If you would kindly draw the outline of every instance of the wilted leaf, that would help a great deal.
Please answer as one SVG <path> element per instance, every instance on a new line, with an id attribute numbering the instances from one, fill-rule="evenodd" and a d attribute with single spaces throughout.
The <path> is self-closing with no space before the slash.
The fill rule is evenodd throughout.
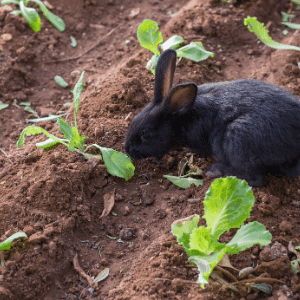
<path id="1" fill-rule="evenodd" d="M 223 257 L 221 261 L 219 262 L 218 266 L 230 268 L 236 271 L 240 271 L 239 270 L 232 266 L 231 261 L 230 263 L 229 255 L 226 253 Z"/>
<path id="2" fill-rule="evenodd" d="M 148 62 L 146 66 L 146 69 L 151 71 L 154 76 L 155 74 L 155 70 L 159 57 L 159 55 L 154 54 Z"/>
<path id="3" fill-rule="evenodd" d="M 108 193 L 103 196 L 104 200 L 104 209 L 100 217 L 101 218 L 105 216 L 108 216 L 112 209 L 115 203 L 115 189 L 110 193 Z"/>
<path id="4" fill-rule="evenodd" d="M 175 176 L 167 175 L 163 175 L 163 177 L 168 179 L 169 180 L 174 184 L 182 188 L 188 188 L 193 184 L 198 187 L 198 186 L 203 184 L 203 181 L 198 179 L 190 178 L 179 177 Z"/>
<path id="5" fill-rule="evenodd" d="M 107 268 L 105 269 L 98 274 L 97 276 L 93 281 L 93 283 L 96 283 L 101 281 L 107 278 L 109 274 L 109 268 Z"/>

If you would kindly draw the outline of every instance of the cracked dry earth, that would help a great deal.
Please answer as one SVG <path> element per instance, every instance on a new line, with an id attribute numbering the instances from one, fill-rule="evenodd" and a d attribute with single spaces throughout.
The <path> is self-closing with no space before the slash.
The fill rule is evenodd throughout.
<path id="1" fill-rule="evenodd" d="M 277 84 L 299 97 L 299 68 L 300 54 L 295 51 L 283 51 L 273 50 L 258 42 L 256 37 L 243 25 L 243 19 L 249 15 L 266 24 L 273 39 L 284 44 L 300 45 L 299 31 L 289 30 L 288 36 L 282 35 L 281 11 L 295 14 L 294 23 L 300 23 L 300 14 L 289 0 L 243 0 L 233 4 L 221 4 L 217 1 L 193 0 L 189 1 L 131 0 L 51 0 L 52 10 L 66 22 L 66 30 L 60 33 L 42 18 L 42 31 L 34 33 L 20 16 L 9 15 L 14 6 L 0 7 L 0 101 L 10 104 L 8 108 L 0 111 L 0 148 L 8 155 L 0 154 L 0 231 L 1 241 L 17 231 L 24 231 L 29 239 L 14 242 L 11 251 L 4 251 L 5 268 L 0 267 L 0 299 L 104 299 L 108 300 L 151 299 L 248 299 L 299 299 L 300 284 L 298 276 L 290 272 L 291 262 L 296 256 L 288 250 L 289 241 L 299 239 L 300 193 L 299 177 L 292 179 L 269 177 L 265 186 L 253 189 L 256 201 L 249 220 L 262 222 L 273 235 L 271 246 L 265 247 L 256 246 L 230 257 L 231 264 L 237 269 L 255 266 L 254 276 L 264 275 L 283 283 L 273 283 L 272 295 L 251 288 L 237 292 L 217 282 L 210 283 L 204 291 L 196 283 L 197 273 L 188 264 L 187 257 L 170 232 L 171 222 L 196 213 L 203 215 L 203 201 L 205 193 L 213 180 L 206 177 L 205 173 L 214 162 L 214 158 L 205 159 L 195 155 L 193 162 L 203 170 L 203 186 L 183 190 L 171 184 L 161 176 L 171 172 L 176 173 L 178 163 L 187 153 L 187 149 L 179 149 L 164 156 L 161 164 L 152 158 L 135 161 L 135 176 L 128 181 L 109 175 L 103 164 L 84 159 L 80 154 L 68 152 L 62 145 L 47 151 L 35 148 L 35 143 L 44 140 L 43 136 L 27 137 L 23 149 L 16 148 L 16 142 L 20 133 L 28 125 L 27 120 L 34 117 L 19 106 L 13 106 L 15 98 L 17 103 L 28 101 L 41 118 L 60 111 L 68 114 L 68 121 L 73 122 L 73 107 L 63 105 L 71 101 L 71 91 L 81 72 L 86 70 L 78 117 L 79 132 L 85 135 L 87 144 L 95 143 L 124 152 L 124 140 L 130 120 L 152 99 L 154 78 L 144 67 L 152 54 L 140 47 L 136 37 L 137 26 L 146 18 L 158 22 L 165 40 L 175 34 L 184 37 L 186 42 L 201 41 L 206 49 L 215 53 L 214 57 L 198 63 L 183 59 L 176 69 L 174 84 L 192 81 L 197 84 L 246 78 L 254 78 Z M 101 217 L 105 196 L 114 194 L 115 206 L 109 216 Z M 106 279 L 91 287 L 88 280 L 108 267 L 110 272 Z M 54 134 L 59 134 L 56 122 L 42 122 L 37 124 Z M 56 74 L 62 76 L 70 85 L 65 89 L 59 87 L 53 79 Z M 221 236 L 222 242 L 227 242 L 233 237 L 234 230 Z M 74 36 L 79 44 L 76 48 L 70 47 L 70 36 Z M 237 271 L 227 269 L 236 277 Z M 226 275 L 218 274 L 228 281 Z"/>

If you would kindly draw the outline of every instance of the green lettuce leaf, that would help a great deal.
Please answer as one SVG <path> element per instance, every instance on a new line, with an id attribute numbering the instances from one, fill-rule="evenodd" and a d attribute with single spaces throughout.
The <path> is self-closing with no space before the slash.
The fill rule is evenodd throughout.
<path id="1" fill-rule="evenodd" d="M 167 50 L 168 49 L 174 49 L 174 50 L 178 48 L 183 42 L 184 44 L 184 39 L 181 37 L 177 35 L 174 35 L 171 37 L 166 41 L 162 44 L 160 46 L 163 51 Z"/>
<path id="2" fill-rule="evenodd" d="M 214 55 L 214 53 L 207 51 L 203 46 L 201 42 L 191 42 L 191 43 L 183 47 L 176 50 L 178 58 L 179 57 L 183 57 L 192 60 L 196 62 L 202 61 L 208 58 L 209 57 L 213 57 Z"/>
<path id="3" fill-rule="evenodd" d="M 250 217 L 250 213 L 254 204 L 255 200 L 253 193 L 251 189 L 245 180 L 239 180 L 235 177 L 230 176 L 226 178 L 218 178 L 212 183 L 206 194 L 204 204 L 204 211 L 205 213 L 203 217 L 206 219 L 207 227 L 211 230 L 211 234 L 217 239 L 226 231 L 228 231 L 232 228 L 239 228 L 246 219 Z"/>
<path id="4" fill-rule="evenodd" d="M 109 148 L 102 147 L 96 144 L 91 144 L 93 145 L 88 146 L 85 151 L 89 149 L 89 148 L 93 146 L 99 149 L 102 153 L 103 159 L 108 172 L 109 173 L 114 176 L 117 176 L 125 179 L 126 181 L 133 177 L 135 168 L 131 161 L 129 157 L 124 154 L 113 149 Z"/>
<path id="5" fill-rule="evenodd" d="M 146 19 L 138 26 L 137 33 L 137 37 L 139 41 L 141 46 L 149 50 L 155 54 L 159 56 L 160 54 L 159 50 L 158 49 L 158 45 L 163 42 L 163 38 L 161 32 L 158 31 L 159 28 L 157 22 L 155 22 L 151 20 Z"/>
<path id="6" fill-rule="evenodd" d="M 190 236 L 193 230 L 197 228 L 198 227 L 199 219 L 200 219 L 199 215 L 195 214 L 186 218 L 178 220 L 172 223 L 171 228 L 171 233 L 177 237 L 178 244 L 179 242 L 184 248 L 189 249 L 190 247 Z"/>
<path id="7" fill-rule="evenodd" d="M 23 1 L 20 1 L 19 6 L 20 4 L 20 8 L 22 15 L 28 23 L 32 30 L 36 32 L 40 31 L 41 27 L 41 20 L 38 14 L 34 8 L 29 8 L 24 5 Z"/>
<path id="8" fill-rule="evenodd" d="M 270 244 L 272 237 L 271 233 L 267 231 L 264 225 L 256 221 L 255 222 L 251 222 L 245 225 L 242 225 L 230 242 L 226 244 L 226 252 L 232 254 L 236 254 L 240 252 L 257 244 L 261 246 L 265 246 Z"/>
<path id="9" fill-rule="evenodd" d="M 28 126 L 22 131 L 18 140 L 17 145 L 18 147 L 22 148 L 25 141 L 26 134 L 27 135 L 37 135 L 42 133 L 47 137 L 58 143 L 61 143 L 67 146 L 68 146 L 63 140 L 51 134 L 42 128 L 37 126 L 38 127 L 32 126 Z"/>
<path id="10" fill-rule="evenodd" d="M 38 0 L 29 0 L 36 3 L 40 6 L 39 7 L 43 13 L 44 16 L 48 19 L 50 23 L 60 31 L 62 32 L 65 28 L 65 24 L 63 20 L 57 16 L 47 9 L 47 8 L 42 1 Z"/>

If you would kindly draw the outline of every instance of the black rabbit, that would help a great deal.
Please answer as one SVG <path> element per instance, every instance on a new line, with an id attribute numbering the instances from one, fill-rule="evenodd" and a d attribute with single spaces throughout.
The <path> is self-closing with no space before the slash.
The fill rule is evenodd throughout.
<path id="1" fill-rule="evenodd" d="M 300 101 L 287 91 L 275 85 L 257 80 L 248 79 L 216 83 L 204 84 L 197 87 L 194 83 L 181 84 L 171 88 L 176 64 L 176 52 L 170 49 L 163 52 L 158 61 L 156 69 L 154 97 L 151 103 L 146 106 L 142 112 L 135 117 L 130 125 L 126 139 L 125 150 L 132 158 L 160 157 L 172 149 L 179 147 L 187 147 L 203 156 L 214 155 L 218 161 L 206 174 L 212 177 L 226 176 L 233 175 L 246 180 L 251 186 L 261 186 L 264 182 L 264 176 L 268 173 L 293 177 L 300 174 Z"/>

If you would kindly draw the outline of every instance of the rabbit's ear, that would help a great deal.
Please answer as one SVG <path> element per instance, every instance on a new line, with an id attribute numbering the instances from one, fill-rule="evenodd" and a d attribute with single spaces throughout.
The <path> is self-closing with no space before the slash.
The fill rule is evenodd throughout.
<path id="1" fill-rule="evenodd" d="M 167 101 L 169 102 L 169 106 L 173 112 L 183 112 L 190 108 L 193 104 L 196 98 L 197 94 L 197 85 L 193 83 L 184 83 L 186 84 L 181 84 L 174 87 L 170 92 Z"/>
<path id="2" fill-rule="evenodd" d="M 161 103 L 166 97 L 168 94 L 172 86 L 173 80 L 176 64 L 176 51 L 172 49 L 168 49 L 163 52 L 160 56 L 158 60 L 155 72 L 155 78 L 154 99 L 154 103 L 157 104 Z"/>

